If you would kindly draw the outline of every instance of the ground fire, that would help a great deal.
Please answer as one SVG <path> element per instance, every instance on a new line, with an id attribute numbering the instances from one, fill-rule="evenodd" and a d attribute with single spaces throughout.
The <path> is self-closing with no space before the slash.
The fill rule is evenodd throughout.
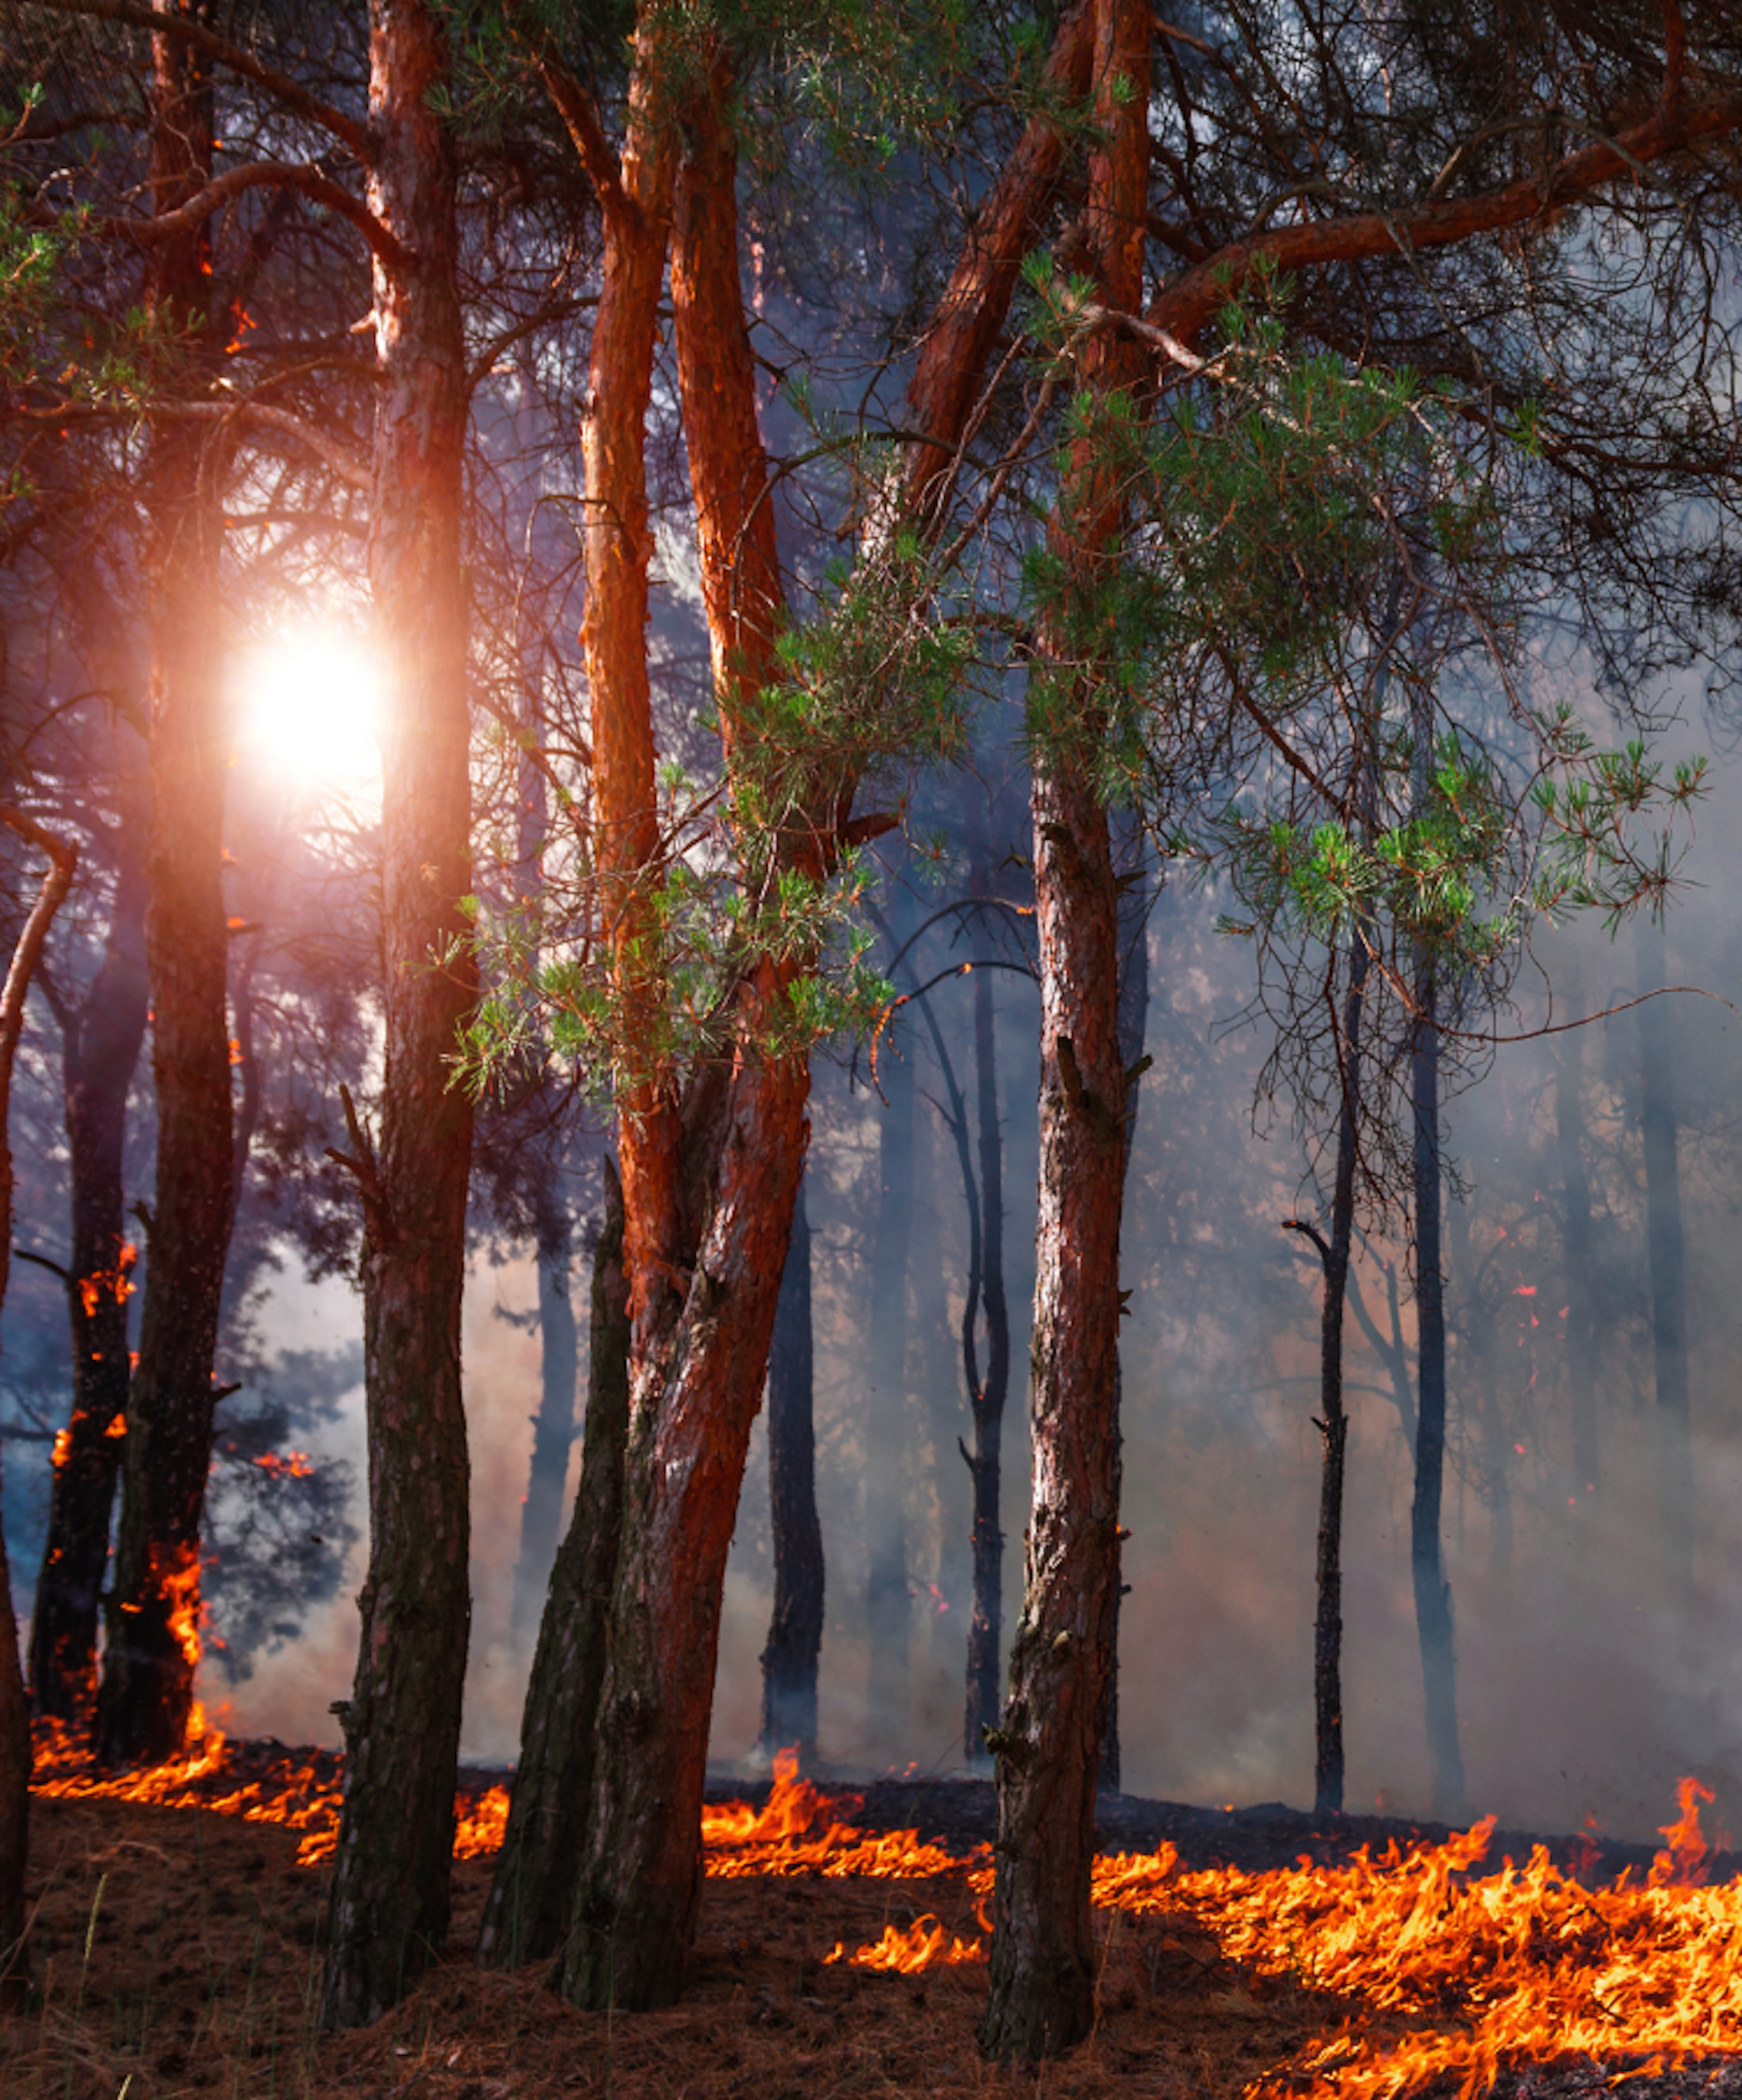
<path id="1" fill-rule="evenodd" d="M 1093 1897 L 1113 1939 L 1121 1917 L 1206 1935 L 1223 1961 L 1254 1979 L 1277 1979 L 1338 2013 L 1286 2065 L 1250 2083 L 1254 2100 L 1281 2091 L 1345 2100 L 1396 2100 L 1413 2092 L 1483 2093 L 1510 2071 L 1574 2062 L 1647 2072 L 1742 2054 L 1742 1881 L 1708 1886 L 1715 1850 L 1700 1825 L 1711 1790 L 1688 1778 L 1652 1867 L 1588 1886 L 1537 1847 L 1524 1860 L 1492 1858 L 1492 1817 L 1442 1843 L 1361 1848 L 1345 1864 L 1258 1871 L 1184 1868 L 1171 1844 L 1149 1854 L 1105 1854 L 1096 1864 Z M 813 1963 L 908 1976 L 984 1962 L 992 1887 L 990 1847 L 949 1850 L 910 1829 L 876 1833 L 853 1822 L 862 1798 L 815 1785 L 787 1752 L 778 1758 L 766 1802 L 711 1803 L 703 1820 L 708 1876 L 925 1883 L 953 1877 L 980 1935 L 953 1930 L 933 1909 L 884 1926 L 877 1938 L 814 1950 Z M 334 1754 L 229 1745 L 214 1731 L 185 1759 L 139 1773 L 107 1775 L 93 1768 L 71 1732 L 51 1723 L 38 1730 L 35 1792 L 48 1799 L 110 1799 L 171 1808 L 200 1808 L 300 1832 L 298 1865 L 316 1868 L 333 1856 L 342 1771 Z M 477 1782 L 457 1799 L 456 1858 L 475 1860 L 499 1846 L 509 1799 L 504 1785 Z"/>

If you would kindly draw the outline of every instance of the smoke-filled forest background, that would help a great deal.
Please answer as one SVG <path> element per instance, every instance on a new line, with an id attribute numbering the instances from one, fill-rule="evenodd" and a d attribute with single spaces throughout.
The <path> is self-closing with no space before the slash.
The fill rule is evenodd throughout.
<path id="1" fill-rule="evenodd" d="M 1452 1109 L 1449 1151 L 1464 1189 L 1450 1211 L 1451 1423 L 1446 1530 L 1471 1808 L 1515 1827 L 1573 1829 L 1593 1814 L 1615 1835 L 1650 1837 L 1687 1770 L 1736 1801 L 1742 1722 L 1731 1661 L 1742 1634 L 1742 1423 L 1737 1402 L 1738 1020 L 1712 999 L 1679 995 L 1655 1037 L 1636 1009 L 1573 1033 L 1500 1047 Z M 1217 898 L 1175 880 L 1158 897 L 1149 926 L 1150 1054 L 1124 1232 L 1127 1597 L 1121 1631 L 1123 1783 L 1129 1792 L 1208 1802 L 1311 1798 L 1312 1550 L 1317 1492 L 1316 1273 L 1280 1225 L 1302 1202 L 1303 1154 L 1285 1123 L 1253 1110 L 1268 1036 L 1239 1019 L 1252 988 L 1242 946 L 1217 929 Z M 845 1769 L 960 1768 L 971 1490 L 956 1440 L 971 1434 L 958 1335 L 968 1254 L 962 1182 L 935 1046 L 906 1011 L 879 1049 L 880 1099 L 865 1051 L 819 1059 L 806 1198 L 812 1233 L 818 1487 L 828 1572 L 819 1740 Z M 358 1299 L 342 1276 L 307 1282 L 304 1248 L 277 1230 L 267 1160 L 250 1171 L 254 1210 L 225 1340 L 223 1376 L 240 1380 L 218 1449 L 205 1704 L 227 1731 L 333 1745 L 355 1650 L 364 1469 Z M 1395 1355 L 1352 1339 L 1345 1661 L 1351 1807 L 1426 1814 L 1429 1788 L 1409 1562 L 1413 1317 L 1404 1245 L 1372 1242 L 1360 1265 L 1361 1304 Z M 525 1240 L 486 1221 L 475 1233 L 464 1334 L 473 1467 L 474 1631 L 463 1743 L 474 1759 L 511 1760 L 544 1571 L 517 1572 L 541 1383 L 539 1269 Z M 1735 770 L 1722 758 L 1723 727 L 1691 706 L 1682 739 L 1722 755 L 1665 938 L 1586 927 L 1543 944 L 1560 1017 L 1625 1003 L 1650 976 L 1731 998 L 1739 983 Z M 1671 1071 L 1681 1173 L 1696 1484 L 1695 1611 L 1685 1619 L 1663 1579 L 1639 1090 L 1650 1056 Z M 1018 1608 L 1027 1460 L 1020 1388 L 1032 1274 L 1035 995 L 1018 974 L 999 972 L 995 992 L 1015 1377 L 1003 1480 L 1006 1626 Z M 64 1311 L 56 1278 L 22 1265 L 5 1317 L 6 1518 L 24 1616 L 46 1520 L 54 1422 L 64 1407 Z M 771 1583 L 765 1435 L 759 1423 L 730 1564 L 712 1757 L 755 1767 Z M 38 1007 L 19 1103 L 20 1245 L 51 1253 L 64 1228 L 53 1017 Z M 1564 1154 L 1556 1113 L 1570 1096 L 1593 1207 L 1595 1477 L 1575 1463 Z M 887 1126 L 897 1114 L 911 1132 L 902 1202 L 906 1251 L 897 1389 L 872 1387 L 871 1268 Z M 1012 818 L 1003 766 L 921 791 L 930 857 L 901 856 L 881 908 L 916 924 L 960 889 L 948 827 L 968 794 Z M 574 1225 L 569 1292 L 582 1312 L 599 1198 L 597 1135 L 576 1140 L 558 1187 Z M 906 1598 L 873 1689 L 868 1590 L 873 1538 L 900 1558 Z M 959 1084 L 972 1065 L 971 986 L 951 977 L 929 995 Z M 129 1192 L 149 1191 L 149 1094 L 139 1089 L 129 1154 Z M 969 952 L 1021 952 L 954 936 L 947 920 L 934 929 L 925 976 Z M 1549 1008 L 1528 971 L 1502 1032 L 1525 1033 Z M 572 1498 L 579 1450 L 563 1449 L 566 1496 Z M 299 1086 L 296 1051 L 274 1082 Z"/>

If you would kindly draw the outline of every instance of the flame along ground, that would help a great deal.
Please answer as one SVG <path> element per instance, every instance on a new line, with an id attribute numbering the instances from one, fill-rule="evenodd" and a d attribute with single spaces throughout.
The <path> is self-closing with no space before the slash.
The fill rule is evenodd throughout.
<path id="1" fill-rule="evenodd" d="M 1647 1875 L 1588 1888 L 1553 1866 L 1545 1849 L 1484 1872 L 1493 1818 L 1441 1845 L 1359 1851 L 1347 1865 L 1252 1872 L 1232 1868 L 1182 1871 L 1171 1845 L 1150 1855 L 1104 1855 L 1094 1867 L 1094 1901 L 1104 1909 L 1187 1917 L 1212 1935 L 1226 1959 L 1347 2001 L 1351 2010 L 1339 2028 L 1306 2045 L 1286 2076 L 1286 2089 L 1321 2100 L 1393 2100 L 1428 2087 L 1474 2096 L 1509 2067 L 1575 2059 L 1656 2071 L 1694 2059 L 1742 2054 L 1742 1881 L 1705 1886 L 1713 1850 L 1701 1834 L 1699 1811 L 1712 1793 L 1691 1778 L 1680 1783 L 1680 1813 Z M 765 1807 L 734 1802 L 704 1809 L 703 1833 L 708 1874 L 915 1878 L 964 1873 L 985 1927 L 994 1877 L 989 1846 L 959 1856 L 910 1831 L 869 1835 L 843 1820 L 859 1802 L 800 1778 L 792 1754 L 782 1754 Z M 121 1798 L 143 1804 L 192 1807 L 285 1824 L 302 1833 L 298 1864 L 315 1866 L 333 1855 L 341 1800 L 336 1757 L 254 1758 L 261 1776 L 228 1786 L 224 1738 L 209 1734 L 190 1758 L 143 1771 L 108 1776 L 94 1769 L 70 1730 L 51 1723 L 38 1727 L 34 1791 L 48 1797 Z M 984 1959 L 984 1942 L 961 1939 L 929 1915 L 850 1952 L 839 1943 L 824 1960 L 902 1973 Z M 497 1849 L 507 1813 L 507 1791 L 498 1785 L 457 1802 L 456 1856 L 476 1857 Z M 1406 2040 L 1375 2042 L 1361 2032 L 1361 2013 L 1378 2009 L 1420 2023 Z M 1255 2100 L 1284 2085 L 1272 2079 L 1250 2088 Z"/>

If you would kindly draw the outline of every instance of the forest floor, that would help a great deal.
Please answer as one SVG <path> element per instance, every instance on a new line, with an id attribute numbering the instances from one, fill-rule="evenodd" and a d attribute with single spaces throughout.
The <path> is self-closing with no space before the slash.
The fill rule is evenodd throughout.
<path id="1" fill-rule="evenodd" d="M 511 1975 L 478 1970 L 470 1957 L 492 1860 L 456 1860 L 449 1953 L 394 2013 L 371 2029 L 333 2037 L 313 2031 L 325 1866 L 298 1866 L 294 1829 L 201 1811 L 98 1798 L 34 1802 L 30 1883 L 33 2002 L 0 2023 L 0 2094 L 14 2100 L 833 2100 L 833 2096 L 1044 2095 L 1050 2100 L 1224 2100 L 1303 2092 L 1302 2045 L 1350 2022 L 1350 2002 L 1226 1959 L 1212 1935 L 1188 1916 L 1100 1912 L 1099 2016 L 1092 2037 L 1061 2062 L 1021 2071 L 986 2064 L 975 2044 L 987 1972 L 978 1960 L 903 1976 L 827 1959 L 928 1915 L 969 1940 L 980 1934 L 965 1871 L 905 1880 L 751 1876 L 708 1879 L 690 1992 L 676 2009 L 645 2015 L 580 2014 L 547 1988 L 548 1963 Z M 1330 1863 L 1362 1843 L 1413 1834 L 1417 1825 L 1315 1818 L 1280 1808 L 1207 1811 L 1118 1800 L 1104 1803 L 1104 1843 L 1126 1851 L 1174 1842 L 1185 1864 L 1286 1865 L 1306 1853 Z M 1506 2100 L 1594 2100 L 1624 2078 L 1628 2100 L 1742 2100 L 1742 2058 L 1635 2076 L 1585 2060 L 1506 2078 Z M 862 1830 L 909 1827 L 964 1853 L 990 1834 L 990 1788 L 970 1783 L 891 1781 L 866 1789 L 852 1820 Z M 1555 1849 L 1594 1876 L 1651 1855 L 1568 1839 Z M 1370 2005 L 1357 2014 L 1363 2035 L 1378 2043 L 1409 2036 L 1411 2019 Z M 1528 1839 L 1495 1842 L 1523 1858 Z"/>

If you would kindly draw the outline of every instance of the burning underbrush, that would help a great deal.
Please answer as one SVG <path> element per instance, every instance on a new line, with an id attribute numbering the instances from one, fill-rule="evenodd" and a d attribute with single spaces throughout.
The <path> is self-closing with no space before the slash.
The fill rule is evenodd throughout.
<path id="1" fill-rule="evenodd" d="M 14 2100 L 155 2100 L 208 2092 L 283 2099 L 542 2100 L 560 2093 L 783 2100 L 871 2090 L 897 2095 L 1018 2089 L 1090 2100 L 1119 2094 L 1361 2100 L 1494 2093 L 1501 2100 L 1570 2100 L 1619 2086 L 1644 2100 L 1682 2094 L 1742 2100 L 1742 1880 L 1720 1882 L 1699 1823 L 1704 1791 L 1689 1781 L 1661 1851 L 1603 1877 L 1593 1852 L 1558 1866 L 1545 1847 L 1502 1849 L 1489 1822 L 1455 1836 L 1370 1842 L 1286 1866 L 1219 1864 L 1189 1842 L 1104 1856 L 1096 1866 L 1100 2017 L 1093 2039 L 1062 2062 L 1020 2074 L 984 2065 L 975 2046 L 991 1885 L 990 1851 L 953 1831 L 878 1829 L 878 1797 L 822 1791 L 783 1765 L 765 1801 L 712 1803 L 703 1817 L 708 1877 L 693 1991 L 670 2013 L 607 2018 L 576 2013 L 544 1988 L 543 1966 L 513 1977 L 478 1971 L 468 1959 L 506 1803 L 501 1788 L 480 1780 L 462 1791 L 450 1957 L 377 2028 L 337 2038 L 313 2034 L 324 1876 L 336 1828 L 340 1766 L 333 1755 L 214 1740 L 179 1765 L 114 1779 L 91 1771 L 64 1736 L 41 1742 L 31 1886 L 34 2008 L 10 2017 L 0 2044 L 0 2089 Z"/>

